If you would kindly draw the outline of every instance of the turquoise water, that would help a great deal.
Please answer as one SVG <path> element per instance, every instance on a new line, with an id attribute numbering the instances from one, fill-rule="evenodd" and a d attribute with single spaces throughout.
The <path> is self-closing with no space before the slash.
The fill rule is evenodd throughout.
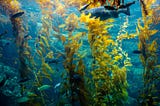
<path id="1" fill-rule="evenodd" d="M 21 105 L 30 106 L 138 106 L 160 106 L 160 88 L 159 83 L 160 85 L 159 47 L 160 11 L 159 7 L 160 3 L 159 0 L 152 4 L 148 12 L 154 10 L 154 14 L 146 16 L 142 15 L 142 11 L 140 1 L 137 1 L 129 7 L 130 15 L 126 15 L 123 11 L 118 14 L 119 10 L 126 11 L 126 9 L 112 10 L 106 10 L 112 15 L 103 21 L 96 18 L 83 18 L 83 12 L 78 11 L 86 2 L 71 0 L 19 0 L 0 0 L 0 106 L 17 106 Z M 86 12 L 87 10 L 99 7 L 93 7 L 98 4 L 96 3 L 85 10 Z M 125 3 L 132 2 L 132 0 L 126 0 Z M 98 14 L 96 17 L 106 17 Z M 114 13 L 119 16 L 114 18 Z M 129 38 L 133 33 L 134 37 Z M 120 35 L 125 35 L 128 37 L 123 37 Z M 148 20 L 152 23 L 147 24 Z M 140 23 L 139 27 L 138 19 Z"/>

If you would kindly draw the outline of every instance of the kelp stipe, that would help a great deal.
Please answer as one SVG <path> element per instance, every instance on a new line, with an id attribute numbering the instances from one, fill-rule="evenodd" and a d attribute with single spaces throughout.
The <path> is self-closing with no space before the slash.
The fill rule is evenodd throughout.
<path id="1" fill-rule="evenodd" d="M 142 106 L 157 106 L 160 99 L 158 92 L 159 92 L 157 88 L 160 81 L 159 80 L 158 75 L 160 72 L 158 62 L 157 49 L 158 48 L 157 39 L 151 40 L 151 37 L 155 35 L 157 32 L 158 31 L 150 28 L 152 27 L 150 27 L 153 23 L 152 17 L 153 17 L 152 13 L 153 11 L 150 6 L 151 6 L 154 1 L 152 2 L 147 2 L 147 4 L 146 8 L 149 14 L 146 15 L 144 10 L 143 12 L 142 10 L 143 18 L 143 26 L 141 25 L 140 20 L 139 18 L 137 27 L 138 26 L 137 30 L 139 37 L 139 43 L 138 47 L 142 52 L 141 56 L 140 54 L 140 59 L 144 68 L 143 75 L 143 82 L 144 88 L 140 90 L 140 94 L 138 100 L 139 104 Z"/>
<path id="2" fill-rule="evenodd" d="M 127 100 L 128 95 L 127 90 L 126 70 L 126 69 L 125 65 L 121 65 L 117 63 L 122 60 L 123 56 L 122 54 L 118 53 L 117 47 L 117 43 L 113 41 L 107 30 L 109 28 L 113 25 L 114 20 L 113 19 L 109 19 L 105 21 L 100 21 L 98 17 L 98 19 L 90 18 L 90 14 L 87 16 L 83 14 L 82 13 L 80 20 L 80 21 L 85 23 L 88 30 L 88 39 L 94 60 L 92 65 L 92 69 L 93 69 L 91 72 L 93 78 L 95 89 L 95 91 L 92 96 L 93 98 L 93 104 L 94 106 L 101 105 L 105 106 L 116 105 L 125 105 L 125 103 Z"/>
<path id="3" fill-rule="evenodd" d="M 29 77 L 33 77 L 33 79 L 31 83 L 30 83 L 32 86 L 25 85 L 24 84 L 22 89 L 24 93 L 22 93 L 29 98 L 29 100 L 23 103 L 20 103 L 20 105 L 24 105 L 29 106 L 27 105 L 34 106 L 44 106 L 46 105 L 46 101 L 47 99 L 45 98 L 47 95 L 44 90 L 45 90 L 45 87 L 47 87 L 46 83 L 44 83 L 44 80 L 48 79 L 50 82 L 50 83 L 52 82 L 51 75 L 52 75 L 54 71 L 53 70 L 49 65 L 49 64 L 44 61 L 48 58 L 52 58 L 53 53 L 50 50 L 49 39 L 48 39 L 50 34 L 51 26 L 53 26 L 49 24 L 50 19 L 49 15 L 50 17 L 49 13 L 44 14 L 43 11 L 44 10 L 42 7 L 42 12 L 44 16 L 42 18 L 42 27 L 40 31 L 39 30 L 39 35 L 37 35 L 37 37 L 35 41 L 35 51 L 32 51 L 28 49 L 27 48 L 28 43 L 26 42 L 22 43 L 24 44 L 26 48 L 23 47 L 24 51 L 22 56 L 24 57 L 25 55 L 31 58 L 26 58 L 27 63 L 29 63 L 30 64 L 26 67 L 33 70 L 29 72 L 32 75 Z M 29 96 L 24 94 L 27 94 L 31 92 L 35 95 L 31 95 L 28 97 Z M 46 5 L 44 1 L 42 5 L 41 3 L 40 6 Z M 37 63 L 34 61 L 39 61 L 39 60 L 41 61 Z"/>
<path id="4" fill-rule="evenodd" d="M 64 67 L 66 71 L 67 75 L 63 77 L 67 77 L 67 80 L 63 82 L 63 86 L 64 86 L 61 93 L 63 93 L 62 95 L 66 94 L 66 98 L 65 98 L 59 102 L 58 106 L 62 105 L 69 104 L 73 106 L 75 106 L 78 104 L 82 106 L 89 106 L 90 100 L 89 102 L 88 92 L 86 88 L 85 79 L 85 66 L 83 62 L 82 58 L 78 57 L 79 53 L 79 48 L 82 46 L 83 42 L 81 39 L 83 34 L 79 33 L 75 35 L 72 34 L 74 30 L 74 29 L 78 27 L 78 17 L 74 14 L 70 14 L 67 18 L 65 22 L 66 28 L 67 26 L 66 30 L 68 31 L 68 36 L 66 40 L 64 45 L 65 51 L 65 60 L 63 64 Z M 64 102 L 64 99 L 68 99 L 68 103 Z"/>
<path id="5" fill-rule="evenodd" d="M 13 35 L 15 38 L 15 42 L 17 47 L 17 51 L 19 56 L 19 72 L 22 79 L 28 77 L 28 75 L 30 71 L 27 66 L 26 59 L 26 58 L 23 53 L 25 52 L 25 47 L 23 47 L 24 35 L 25 31 L 24 31 L 22 19 L 18 18 L 13 18 L 13 20 L 10 16 L 10 20 L 12 25 L 12 31 Z M 20 3 L 16 0 L 13 1 L 9 0 L 4 1 L 6 2 L 0 1 L 0 4 L 4 9 L 7 15 L 14 14 L 20 11 L 21 11 L 20 8 Z"/>

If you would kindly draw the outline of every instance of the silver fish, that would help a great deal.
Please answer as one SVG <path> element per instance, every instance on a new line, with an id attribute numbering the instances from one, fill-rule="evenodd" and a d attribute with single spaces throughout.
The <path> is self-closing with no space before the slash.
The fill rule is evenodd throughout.
<path id="1" fill-rule="evenodd" d="M 118 18 L 119 14 L 122 13 L 127 14 L 125 15 L 130 15 L 130 11 L 129 7 L 125 8 L 123 8 L 116 10 L 109 10 L 104 7 L 106 6 L 102 6 L 94 8 L 87 10 L 84 11 L 84 12 L 86 15 L 91 14 L 91 18 L 92 17 L 98 18 L 99 16 L 100 20 L 105 20 L 109 18 Z"/>

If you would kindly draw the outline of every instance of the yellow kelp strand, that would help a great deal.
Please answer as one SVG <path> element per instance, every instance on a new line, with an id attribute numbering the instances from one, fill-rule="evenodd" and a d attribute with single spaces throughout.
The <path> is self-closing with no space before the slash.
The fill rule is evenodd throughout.
<path id="1" fill-rule="evenodd" d="M 42 71 L 48 71 L 53 74 L 54 72 L 50 66 L 48 66 L 50 65 L 44 62 L 42 62 Z"/>
<path id="2" fill-rule="evenodd" d="M 49 48 L 49 44 L 47 38 L 45 36 L 41 36 L 41 37 L 44 42 L 47 48 L 48 46 Z"/>
<path id="3" fill-rule="evenodd" d="M 52 59 L 53 57 L 53 51 L 50 51 L 46 56 L 45 58 Z"/>

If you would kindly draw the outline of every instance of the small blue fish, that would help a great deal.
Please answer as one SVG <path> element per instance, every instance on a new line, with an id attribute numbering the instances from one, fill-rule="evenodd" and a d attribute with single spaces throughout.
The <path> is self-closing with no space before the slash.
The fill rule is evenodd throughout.
<path id="1" fill-rule="evenodd" d="M 45 60 L 46 63 L 50 64 L 54 63 L 57 64 L 58 62 L 58 60 L 56 59 L 52 59 L 50 60 Z"/>
<path id="2" fill-rule="evenodd" d="M 21 84 L 27 82 L 32 79 L 26 78 L 23 79 L 19 80 L 18 84 L 19 83 Z"/>
<path id="3" fill-rule="evenodd" d="M 136 54 L 141 54 L 143 52 L 140 50 L 134 50 L 133 53 Z"/>
<path id="4" fill-rule="evenodd" d="M 7 46 L 10 45 L 10 42 L 8 42 L 3 46 Z"/>
<path id="5" fill-rule="evenodd" d="M 30 36 L 28 34 L 24 36 L 24 39 Z"/>
<path id="6" fill-rule="evenodd" d="M 19 12 L 14 14 L 11 16 L 11 19 L 14 19 L 19 17 L 23 15 L 25 13 L 23 12 Z"/>
<path id="7" fill-rule="evenodd" d="M 138 54 L 143 54 L 141 55 L 146 56 L 146 51 L 144 50 L 135 50 L 131 53 Z M 159 50 L 153 53 L 159 54 L 160 52 Z"/>
<path id="8" fill-rule="evenodd" d="M 54 86 L 55 89 L 61 85 L 61 83 L 59 83 Z"/>

